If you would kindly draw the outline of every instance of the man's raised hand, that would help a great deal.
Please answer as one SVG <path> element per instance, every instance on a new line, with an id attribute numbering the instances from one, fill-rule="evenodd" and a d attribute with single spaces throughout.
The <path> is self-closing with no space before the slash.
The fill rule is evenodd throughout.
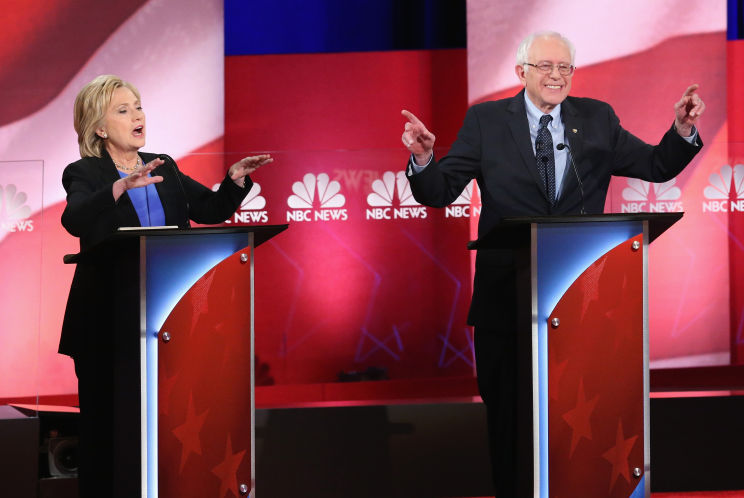
<path id="1" fill-rule="evenodd" d="M 691 135 L 693 127 L 705 109 L 705 104 L 696 92 L 699 86 L 698 84 L 693 84 L 687 88 L 681 99 L 674 105 L 675 115 L 675 127 L 680 136 L 687 137 Z"/>
<path id="2" fill-rule="evenodd" d="M 435 135 L 431 133 L 417 117 L 407 110 L 401 110 L 402 115 L 408 119 L 402 135 L 402 141 L 405 146 L 414 156 L 416 164 L 421 166 L 426 165 L 432 156 L 432 152 L 435 141 Z"/>

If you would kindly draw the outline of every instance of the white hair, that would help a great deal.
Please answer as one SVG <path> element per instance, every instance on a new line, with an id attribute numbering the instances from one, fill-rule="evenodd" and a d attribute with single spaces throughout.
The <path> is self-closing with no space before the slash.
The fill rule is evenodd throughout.
<path id="1" fill-rule="evenodd" d="M 575 48 L 571 41 L 560 33 L 552 31 L 539 31 L 529 35 L 522 41 L 517 50 L 516 57 L 516 64 L 523 66 L 528 62 L 528 53 L 534 41 L 539 38 L 550 38 L 557 39 L 564 43 L 569 50 L 570 54 L 571 64 L 574 65 L 575 55 Z"/>

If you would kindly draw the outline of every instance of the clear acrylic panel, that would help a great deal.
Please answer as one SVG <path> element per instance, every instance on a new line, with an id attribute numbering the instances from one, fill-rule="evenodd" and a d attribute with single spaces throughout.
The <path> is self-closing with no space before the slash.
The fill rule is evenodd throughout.
<path id="1" fill-rule="evenodd" d="M 0 161 L 0 250 L 4 257 L 0 259 L 0 324 L 0 399 L 18 399 L 38 405 L 41 292 L 42 227 L 43 219 L 43 183 L 44 165 L 42 160 L 25 160 L 21 161 Z"/>
<path id="2" fill-rule="evenodd" d="M 402 174 L 406 161 L 405 152 L 396 148 L 288 150 L 269 151 L 275 161 L 253 173 L 254 188 L 227 224 L 290 224 L 290 228 L 256 252 L 256 386 L 324 384 L 337 382 L 342 374 L 355 374 L 357 379 L 415 380 L 435 377 L 441 380 L 474 375 L 471 331 L 465 325 L 472 283 L 471 255 L 464 246 L 473 236 L 481 201 L 477 186 L 471 183 L 452 207 L 437 209 L 422 206 L 413 201 Z M 684 218 L 652 245 L 649 257 L 651 368 L 710 366 L 742 362 L 744 339 L 744 303 L 737 289 L 744 259 L 744 185 L 744 144 L 709 141 L 698 158 L 673 181 L 657 184 L 624 178 L 613 179 L 605 211 L 619 213 L 685 211 Z M 193 154 L 177 159 L 180 169 L 211 188 L 221 182 L 230 164 L 257 151 Z M 718 184 L 724 185 L 722 193 L 713 192 Z M 446 148 L 436 151 L 441 158 Z"/>
<path id="3" fill-rule="evenodd" d="M 256 250 L 256 386 L 337 383 L 341 375 L 349 379 L 406 381 L 427 378 L 473 378 L 472 330 L 465 324 L 471 290 L 471 253 L 465 246 L 471 237 L 472 213 L 471 204 L 478 196 L 472 183 L 452 208 L 435 209 L 419 205 L 412 197 L 404 172 L 406 156 L 397 148 L 378 149 L 269 151 L 274 160 L 251 175 L 255 184 L 240 208 L 224 225 L 263 225 L 290 224 L 290 228 Z M 224 179 L 228 167 L 243 157 L 261 152 L 193 153 L 177 159 L 180 170 L 213 189 Z"/>

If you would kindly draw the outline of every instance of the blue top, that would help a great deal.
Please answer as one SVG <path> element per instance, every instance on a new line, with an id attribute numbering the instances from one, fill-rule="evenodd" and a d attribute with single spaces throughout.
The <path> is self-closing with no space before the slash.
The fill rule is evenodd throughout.
<path id="1" fill-rule="evenodd" d="M 132 189 L 125 191 L 129 196 L 132 203 L 138 216 L 141 226 L 165 226 L 165 214 L 155 184 L 150 184 L 146 186 Z M 126 178 L 128 174 L 117 169 L 121 178 Z"/>

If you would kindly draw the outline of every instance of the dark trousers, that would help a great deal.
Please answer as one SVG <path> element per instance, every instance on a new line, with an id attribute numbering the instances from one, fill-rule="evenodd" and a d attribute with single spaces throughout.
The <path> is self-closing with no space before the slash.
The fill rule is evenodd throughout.
<path id="1" fill-rule="evenodd" d="M 101 355 L 83 360 L 75 359 L 75 369 L 78 380 L 78 391 L 80 411 L 79 472 L 79 497 L 84 498 L 135 498 L 141 496 L 139 401 L 139 382 L 134 370 L 136 365 L 123 365 L 114 357 Z"/>
<path id="2" fill-rule="evenodd" d="M 96 372 L 95 366 L 91 362 L 75 361 L 75 369 L 78 380 L 78 392 L 80 411 L 80 427 L 78 480 L 80 498 L 86 498 L 100 496 L 113 496 L 113 433 L 109 424 L 104 422 L 113 418 L 113 399 L 105 399 L 110 397 L 111 389 L 102 391 L 97 387 L 103 381 L 101 372 Z"/>
<path id="3" fill-rule="evenodd" d="M 520 385 L 518 362 L 518 347 L 517 334 L 514 329 L 506 330 L 490 327 L 475 327 L 475 346 L 477 373 L 479 390 L 487 410 L 487 421 L 493 483 L 496 497 L 512 498 L 530 493 L 525 492 L 525 485 L 531 478 L 530 453 L 531 449 L 519 435 L 532 429 L 531 415 L 518 417 L 520 406 L 524 407 L 529 401 L 530 393 Z"/>
<path id="4" fill-rule="evenodd" d="M 136 498 L 141 495 L 139 334 L 140 326 L 138 308 L 121 303 L 139 303 L 139 279 L 130 277 L 139 273 L 139 262 L 136 257 L 118 258 L 112 262 L 107 252 L 91 253 L 85 263 L 79 263 L 69 298 L 87 302 L 87 307 L 77 306 L 66 311 L 63 336 L 67 333 L 67 341 L 64 345 L 65 354 L 72 353 L 77 377 L 80 410 L 79 485 L 81 498 Z M 135 238 L 130 244 L 139 244 Z M 125 251 L 133 255 L 138 251 Z"/>

